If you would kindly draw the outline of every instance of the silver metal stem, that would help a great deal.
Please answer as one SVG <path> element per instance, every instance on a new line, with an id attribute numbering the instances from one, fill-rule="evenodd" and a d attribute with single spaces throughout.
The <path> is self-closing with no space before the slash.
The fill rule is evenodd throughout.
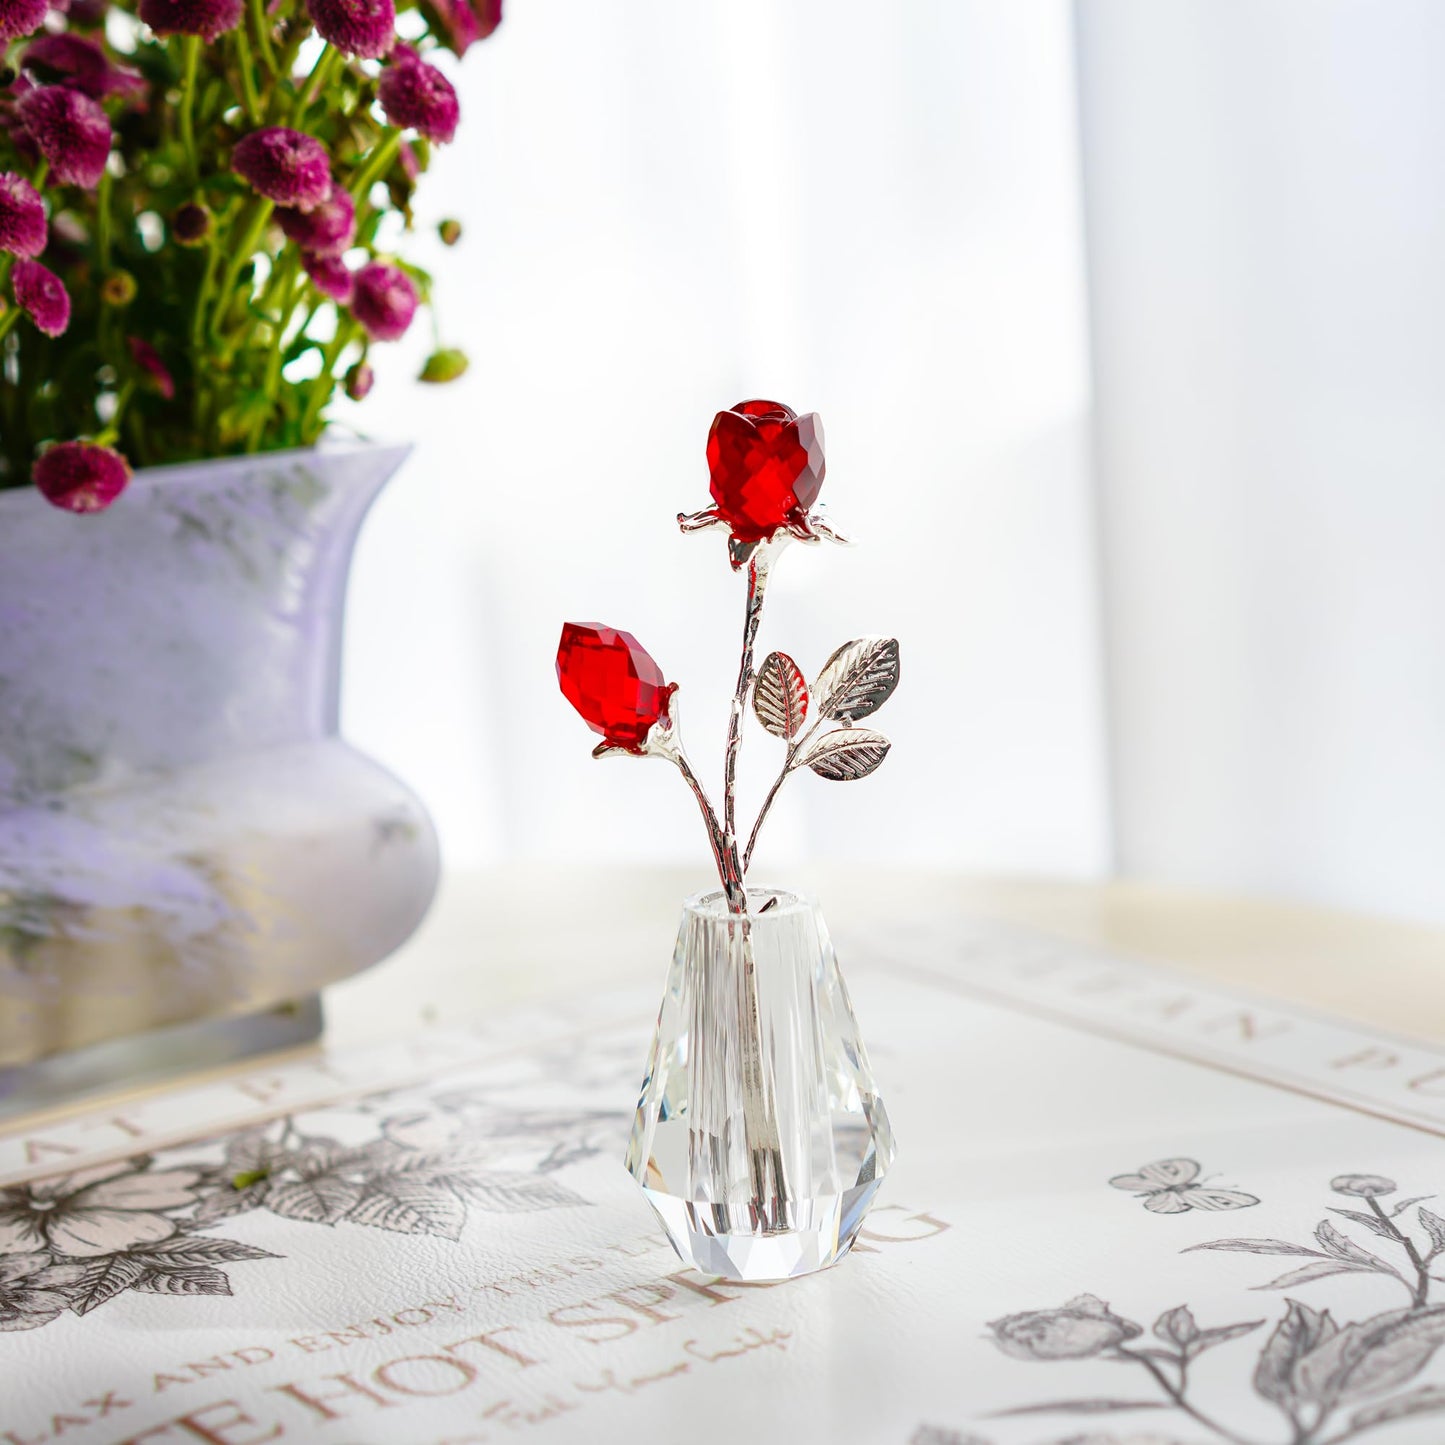
<path id="1" fill-rule="evenodd" d="M 816 732 L 823 719 L 819 717 L 789 745 L 783 767 L 766 796 L 753 826 L 742 861 L 742 871 L 745 878 L 750 865 L 751 857 L 762 825 L 783 784 L 794 769 L 796 759 L 803 747 Z"/>
<path id="2" fill-rule="evenodd" d="M 724 766 L 724 809 L 723 834 L 732 872 L 736 880 L 736 896 L 729 890 L 728 903 L 731 912 L 746 913 L 746 897 L 743 887 L 745 868 L 739 857 L 736 828 L 736 773 L 742 733 L 742 720 L 749 688 L 752 682 L 754 644 L 759 629 L 766 586 L 768 549 L 759 546 L 748 560 L 746 606 L 739 674 L 731 707 Z"/>
<path id="3" fill-rule="evenodd" d="M 741 942 L 741 1007 L 743 1016 L 740 1030 L 743 1124 L 750 1169 L 754 1223 L 765 1231 L 787 1229 L 786 1205 L 787 1191 L 776 1106 L 771 1079 L 765 1071 L 754 950 L 750 923 L 742 921 L 737 925 L 744 930 Z"/>
<path id="4" fill-rule="evenodd" d="M 643 756 L 662 759 L 675 765 L 693 793 L 702 814 L 709 841 L 731 912 L 745 912 L 745 894 L 741 910 L 733 905 L 734 896 L 742 893 L 741 876 L 736 866 L 736 849 L 728 850 L 714 809 L 700 781 L 692 770 L 681 741 L 678 711 L 674 690 L 670 703 L 669 715 L 655 724 L 649 733 L 642 751 Z M 594 752 L 594 756 L 606 756 L 620 751 L 603 744 Z"/>

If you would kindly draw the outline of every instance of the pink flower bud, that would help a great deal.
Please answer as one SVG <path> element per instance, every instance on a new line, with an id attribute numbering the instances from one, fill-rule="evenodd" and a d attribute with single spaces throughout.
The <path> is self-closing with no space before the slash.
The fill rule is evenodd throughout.
<path id="1" fill-rule="evenodd" d="M 365 59 L 376 59 L 388 54 L 395 40 L 395 10 L 393 0 L 306 0 L 306 8 L 318 33 L 328 42 L 348 54 Z"/>
<path id="2" fill-rule="evenodd" d="M 20 260 L 14 266 L 11 276 L 12 291 L 17 304 L 27 313 L 37 329 L 54 338 L 64 333 L 69 323 L 71 308 L 70 298 L 61 280 L 46 267 L 33 260 Z"/>
<path id="3" fill-rule="evenodd" d="M 412 280 L 397 267 L 388 263 L 374 261 L 363 267 L 355 276 L 355 289 L 352 301 L 353 314 L 372 337 L 378 340 L 394 340 L 400 338 L 409 328 L 419 301 L 418 293 Z"/>
<path id="4" fill-rule="evenodd" d="M 69 441 L 52 445 L 40 454 L 32 469 L 32 478 L 37 488 L 55 506 L 76 513 L 96 512 L 105 509 L 121 494 L 130 479 L 131 471 L 125 458 L 111 448 L 86 441 Z"/>
<path id="5" fill-rule="evenodd" d="M 48 231 L 44 207 L 39 195 L 29 181 L 14 173 L 0 173 L 0 252 L 24 258 L 35 258 L 45 249 Z"/>
<path id="6" fill-rule="evenodd" d="M 451 83 L 439 69 L 413 57 L 386 67 L 379 82 L 378 96 L 387 120 L 394 126 L 413 130 L 433 141 L 446 144 L 453 139 L 459 119 L 459 104 L 456 92 Z"/>
<path id="7" fill-rule="evenodd" d="M 487 38 L 500 24 L 502 17 L 502 0 L 443 0 L 422 0 L 422 7 L 442 43 L 458 55 L 464 54 L 471 44 Z"/>
<path id="8" fill-rule="evenodd" d="M 309 279 L 324 295 L 342 304 L 350 302 L 354 291 L 354 276 L 339 256 L 304 252 L 302 256 L 302 266 Z"/>
<path id="9" fill-rule="evenodd" d="M 283 233 L 305 251 L 318 255 L 338 255 L 351 245 L 355 235 L 355 206 L 350 194 L 343 188 L 335 187 L 329 197 L 308 212 L 286 208 L 279 209 L 276 217 Z"/>
<path id="10" fill-rule="evenodd" d="M 97 102 L 79 91 L 60 85 L 37 86 L 23 94 L 16 107 L 24 132 L 50 166 L 51 175 L 61 183 L 93 188 L 99 181 L 108 160 L 112 137 L 110 122 Z"/>
<path id="11" fill-rule="evenodd" d="M 281 206 L 308 212 L 329 198 L 333 190 L 329 159 L 323 146 L 314 138 L 286 127 L 270 127 L 250 133 L 237 142 L 232 154 L 232 170 L 250 184 L 257 193 Z"/>
<path id="12" fill-rule="evenodd" d="M 127 343 L 133 359 L 153 390 L 167 400 L 173 400 L 175 393 L 174 379 L 154 347 L 139 336 L 128 336 Z"/>
<path id="13" fill-rule="evenodd" d="M 171 234 L 179 244 L 185 247 L 194 247 L 204 244 L 213 230 L 214 220 L 212 213 L 206 206 L 195 202 L 184 202 L 174 213 L 171 219 Z"/>
<path id="14" fill-rule="evenodd" d="M 353 365 L 347 372 L 344 379 L 345 394 L 354 401 L 361 401 L 368 395 L 374 385 L 375 377 L 373 368 L 363 360 Z"/>

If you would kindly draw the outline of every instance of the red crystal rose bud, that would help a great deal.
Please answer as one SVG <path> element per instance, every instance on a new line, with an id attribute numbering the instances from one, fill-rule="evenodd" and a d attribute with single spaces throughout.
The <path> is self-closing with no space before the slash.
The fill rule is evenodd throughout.
<path id="1" fill-rule="evenodd" d="M 733 537 L 744 542 L 764 541 L 787 526 L 807 530 L 809 512 L 821 488 L 825 471 L 822 429 L 816 412 L 800 417 L 791 408 L 776 402 L 753 399 L 716 415 L 706 444 L 711 494 L 719 517 L 728 524 Z"/>
<path id="2" fill-rule="evenodd" d="M 563 625 L 556 665 L 561 691 L 591 729 L 601 735 L 608 745 L 641 754 L 651 729 L 660 720 L 669 721 L 669 702 L 676 684 L 667 684 L 657 663 L 631 634 L 597 624 L 568 622 Z"/>

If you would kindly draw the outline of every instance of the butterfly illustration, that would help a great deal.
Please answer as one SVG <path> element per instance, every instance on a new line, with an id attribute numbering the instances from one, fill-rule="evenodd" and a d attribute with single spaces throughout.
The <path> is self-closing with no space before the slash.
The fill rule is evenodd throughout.
<path id="1" fill-rule="evenodd" d="M 1176 1214 L 1193 1209 L 1220 1211 L 1240 1209 L 1261 1203 L 1257 1197 L 1241 1191 L 1209 1188 L 1197 1179 L 1201 1166 L 1196 1160 L 1176 1157 L 1143 1165 L 1137 1173 L 1127 1173 L 1112 1177 L 1108 1182 L 1112 1187 L 1142 1195 L 1145 1208 L 1155 1213 Z"/>

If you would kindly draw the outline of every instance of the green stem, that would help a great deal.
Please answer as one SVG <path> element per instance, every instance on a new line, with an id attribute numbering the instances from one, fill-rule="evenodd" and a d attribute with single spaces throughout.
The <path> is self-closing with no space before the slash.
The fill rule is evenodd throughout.
<path id="1" fill-rule="evenodd" d="M 352 199 L 358 203 L 364 202 L 372 186 L 387 170 L 399 151 L 402 139 L 401 129 L 388 127 L 386 135 L 374 146 L 367 159 L 353 181 L 351 188 Z"/>
<path id="2" fill-rule="evenodd" d="M 96 231 L 97 253 L 102 273 L 108 273 L 111 263 L 112 219 L 111 202 L 114 178 L 108 168 L 102 173 L 97 189 L 97 224 Z"/>
<path id="3" fill-rule="evenodd" d="M 252 126 L 260 125 L 263 114 L 255 84 L 254 64 L 245 28 L 241 27 L 234 31 L 244 108 Z"/>
<path id="4" fill-rule="evenodd" d="M 17 322 L 21 314 L 19 305 L 12 305 L 0 318 L 0 340 L 1 342 Z"/>
<path id="5" fill-rule="evenodd" d="M 37 191 L 42 188 L 49 173 L 50 166 L 48 160 L 42 157 L 38 162 L 32 178 L 32 184 Z"/>
<path id="6" fill-rule="evenodd" d="M 190 179 L 193 186 L 199 182 L 199 164 L 195 141 L 194 118 L 194 102 L 201 42 L 200 36 L 186 34 L 183 38 L 183 71 L 182 88 L 179 109 L 179 129 Z"/>
<path id="7" fill-rule="evenodd" d="M 257 196 L 242 214 L 239 237 L 224 273 L 210 327 L 211 340 L 219 342 L 221 338 L 221 323 L 227 311 L 242 268 L 252 259 L 273 209 L 273 202 Z"/>
<path id="8" fill-rule="evenodd" d="M 333 46 L 327 45 L 315 63 L 292 112 L 292 124 L 299 127 L 307 111 L 340 59 L 340 54 Z"/>
<path id="9" fill-rule="evenodd" d="M 270 76 L 274 79 L 277 73 L 276 57 L 272 42 L 270 25 L 265 6 L 265 0 L 250 0 L 249 11 L 257 46 Z"/>
<path id="10" fill-rule="evenodd" d="M 357 324 L 338 308 L 336 333 L 323 351 L 321 369 L 311 386 L 311 391 L 302 420 L 302 437 L 305 441 L 320 419 L 320 413 L 329 399 L 335 384 L 333 371 L 342 352 L 355 336 Z"/>
<path id="11" fill-rule="evenodd" d="M 100 445 L 112 445 L 118 438 L 127 408 L 136 388 L 136 382 L 130 379 L 118 394 L 116 406 L 109 423 L 94 439 Z"/>

